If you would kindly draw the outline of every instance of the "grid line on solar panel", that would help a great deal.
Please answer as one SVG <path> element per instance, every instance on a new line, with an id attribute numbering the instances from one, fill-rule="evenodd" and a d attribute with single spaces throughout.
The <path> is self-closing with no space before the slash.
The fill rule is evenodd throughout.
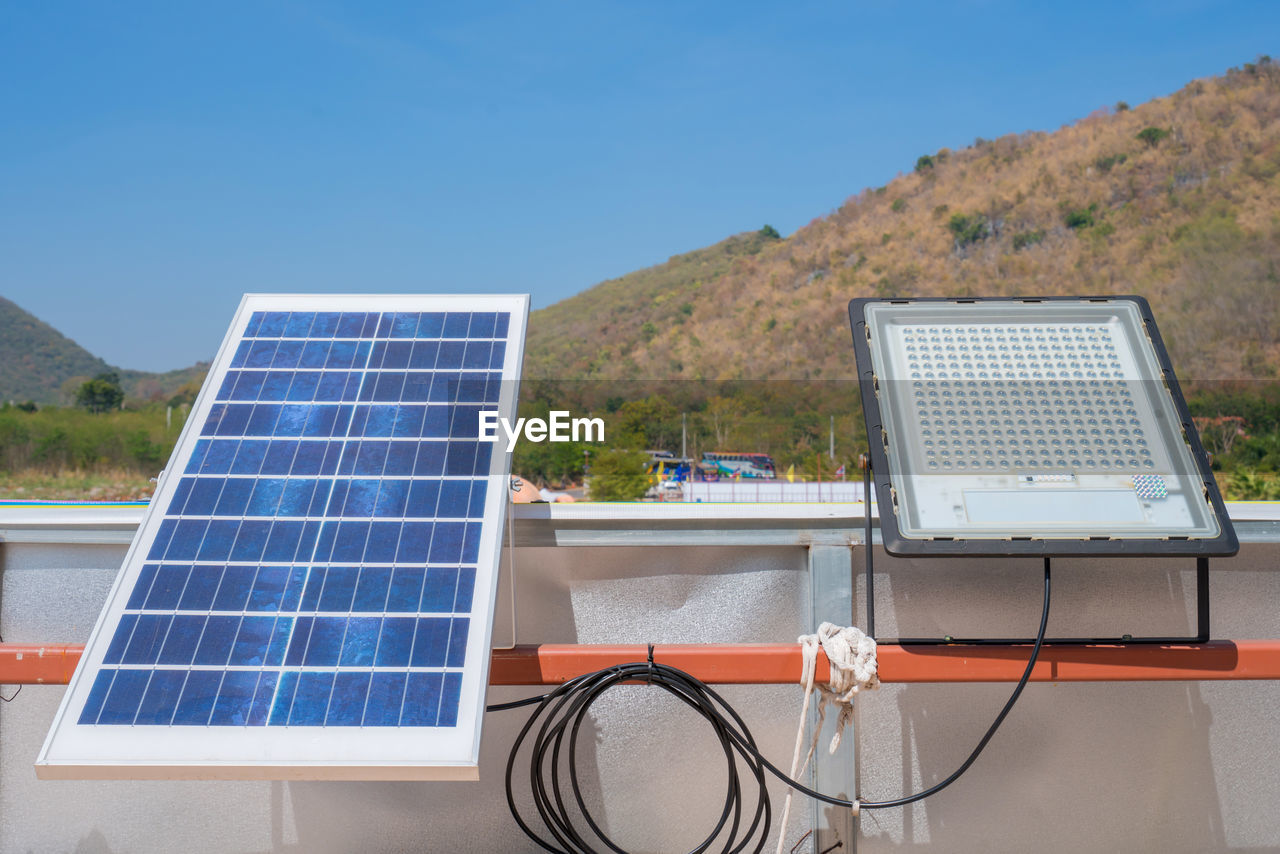
<path id="1" fill-rule="evenodd" d="M 234 520 L 166 518 L 148 555 L 148 560 L 305 562 L 430 563 L 474 563 L 477 558 L 482 522 L 417 521 L 393 522 L 351 520 L 318 522 L 277 518 L 273 521 L 248 519 L 238 523 Z"/>
<path id="2" fill-rule="evenodd" d="M 253 440 L 199 439 L 184 474 L 312 475 L 339 476 L 382 474 L 388 461 L 398 466 L 397 476 L 434 477 L 471 477 L 484 474 L 491 457 L 492 443 L 485 441 L 455 440 L 427 440 L 414 443 L 383 439 L 328 443 L 308 440 Z"/>
<path id="3" fill-rule="evenodd" d="M 444 614 L 382 617 L 376 615 L 318 614 L 283 618 L 216 613 L 187 615 L 157 614 L 126 614 L 103 662 L 110 665 L 241 666 L 374 666 L 423 668 L 461 667 L 461 661 L 451 639 L 464 640 L 469 627 L 469 616 Z M 377 654 L 384 639 L 389 643 L 381 658 Z"/>
<path id="4" fill-rule="evenodd" d="M 225 612 L 247 614 L 267 612 L 395 613 L 402 612 L 435 613 L 468 613 L 471 607 L 476 568 L 472 566 L 397 567 L 390 565 L 335 566 L 255 565 L 147 565 L 124 611 L 129 612 L 199 613 Z"/>
<path id="5" fill-rule="evenodd" d="M 491 449 L 477 440 L 479 405 L 499 400 L 508 316 L 504 313 L 360 313 L 254 312 L 227 371 L 122 614 L 81 717 L 83 723 L 169 722 L 173 725 L 452 725 L 456 717 L 480 531 L 484 507 Z"/>
<path id="6" fill-rule="evenodd" d="M 284 670 L 105 668 L 99 671 L 80 722 L 103 725 L 235 726 L 452 726 L 456 723 L 462 674 L 457 670 L 313 669 L 303 667 Z M 332 690 L 340 683 L 343 691 Z"/>
<path id="7" fill-rule="evenodd" d="M 430 519 L 482 518 L 487 485 L 483 479 L 465 477 L 437 478 L 428 481 L 407 476 L 306 478 L 233 476 L 184 476 L 166 515 L 186 517 L 246 516 L 268 517 L 283 515 L 300 518 L 367 517 L 425 518 Z"/>
<path id="8" fill-rule="evenodd" d="M 140 702 L 143 686 L 135 672 L 195 672 L 203 668 L 229 674 L 275 669 L 285 673 L 289 670 L 359 668 L 402 669 L 409 673 L 461 668 L 469 622 L 466 617 L 393 618 L 385 619 L 346 616 L 298 618 L 300 623 L 289 633 L 287 644 L 280 641 L 285 634 L 277 630 L 282 620 L 213 615 L 189 620 L 205 619 L 206 625 L 175 633 L 180 640 L 177 650 L 170 650 L 170 623 L 180 618 L 140 617 L 124 621 L 105 663 L 124 666 L 102 668 L 81 717 L 81 723 L 133 723 L 124 714 L 124 700 L 114 696 L 118 679 Z M 290 718 L 277 716 L 261 723 L 284 723 Z M 114 710 L 102 721 L 102 711 L 108 707 Z"/>
<path id="9" fill-rule="evenodd" d="M 485 409 L 483 405 L 427 406 L 412 405 L 390 406 L 312 406 L 261 404 L 230 404 L 214 413 L 216 420 L 202 431 L 202 437 L 227 436 L 259 442 L 277 437 L 318 439 L 322 438 L 345 439 L 383 438 L 390 440 L 435 440 L 477 438 L 479 430 L 479 413 Z M 445 418 L 451 409 L 459 410 L 453 419 Z"/>
<path id="10" fill-rule="evenodd" d="M 498 312 L 302 312 L 254 311 L 243 334 L 246 339 L 267 338 L 506 338 L 509 326 L 509 315 Z"/>

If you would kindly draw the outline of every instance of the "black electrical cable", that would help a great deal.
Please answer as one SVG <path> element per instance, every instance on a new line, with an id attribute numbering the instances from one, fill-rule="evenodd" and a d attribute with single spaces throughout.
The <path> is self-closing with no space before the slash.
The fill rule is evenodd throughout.
<path id="1" fill-rule="evenodd" d="M 700 681 L 681 670 L 649 661 L 619 665 L 577 678 L 545 695 L 502 707 L 538 703 L 538 707 L 523 726 L 512 747 L 506 770 L 506 793 L 511 814 L 527 836 L 548 852 L 594 853 L 593 840 L 597 840 L 612 851 L 625 854 L 592 817 L 579 782 L 577 764 L 577 742 L 592 704 L 611 688 L 619 684 L 640 682 L 652 684 L 672 694 L 711 724 L 725 756 L 728 780 L 724 804 L 714 828 L 690 853 L 710 852 L 718 839 L 723 839 L 723 854 L 737 854 L 746 850 L 763 851 L 771 821 L 771 806 L 766 793 L 764 763 L 744 721 L 722 698 Z M 537 730 L 530 743 L 529 783 L 538 816 L 553 839 L 546 839 L 536 833 L 522 814 L 515 798 L 515 771 L 517 755 L 537 723 Z M 754 805 L 747 804 L 739 768 L 739 759 L 757 784 Z M 562 781 L 562 768 L 567 768 L 572 800 L 585 827 L 573 821 Z"/>
<path id="2" fill-rule="evenodd" d="M 20 684 L 11 696 L 6 697 L 0 694 L 0 702 L 9 703 L 16 699 L 21 692 L 24 686 Z M 0 635 L 0 643 L 3 643 L 3 637 Z"/>
<path id="3" fill-rule="evenodd" d="M 876 809 L 902 806 L 919 801 L 944 789 L 961 776 L 975 761 L 1002 723 L 1016 702 L 1029 680 L 1043 644 L 1050 610 L 1051 584 L 1050 559 L 1046 556 L 1043 561 L 1043 582 L 1044 586 L 1042 615 L 1035 642 L 1025 670 L 1010 697 L 978 744 L 960 767 L 946 779 L 927 789 L 909 796 L 878 802 L 864 801 L 859 804 L 861 809 Z"/>
<path id="4" fill-rule="evenodd" d="M 724 806 L 715 828 L 690 854 L 706 853 L 726 828 L 729 834 L 722 850 L 726 854 L 741 852 L 760 834 L 753 852 L 763 851 L 771 818 L 764 777 L 765 769 L 800 793 L 828 804 L 852 809 L 851 801 L 812 790 L 789 777 L 761 755 L 744 721 L 714 689 L 689 674 L 652 660 L 652 647 L 649 660 L 615 666 L 576 678 L 543 695 L 486 707 L 489 712 L 533 705 L 538 707 L 526 722 L 513 744 L 506 767 L 506 791 L 509 808 L 518 825 L 532 840 L 548 851 L 572 854 L 589 854 L 594 851 L 582 829 L 573 823 L 561 785 L 561 766 L 567 765 L 574 803 L 590 830 L 610 851 L 626 853 L 606 836 L 587 809 L 578 780 L 576 744 L 581 727 L 594 701 L 617 684 L 643 682 L 658 686 L 677 697 L 712 725 L 726 758 L 729 780 Z M 897 799 L 858 802 L 859 809 L 879 809 L 909 805 L 937 793 L 958 779 L 976 760 L 1010 712 L 1029 680 L 1043 645 L 1050 610 L 1051 578 L 1049 559 L 1045 557 L 1043 605 L 1039 628 L 1026 668 L 1011 695 L 973 751 L 954 773 L 928 789 Z M 531 745 L 529 780 L 537 813 L 555 841 L 549 841 L 536 834 L 519 810 L 514 793 L 514 776 L 517 754 L 540 718 L 542 722 Z M 745 764 L 758 788 L 750 824 L 742 826 L 744 794 L 735 756 Z M 563 758 L 567 739 L 567 761 Z"/>

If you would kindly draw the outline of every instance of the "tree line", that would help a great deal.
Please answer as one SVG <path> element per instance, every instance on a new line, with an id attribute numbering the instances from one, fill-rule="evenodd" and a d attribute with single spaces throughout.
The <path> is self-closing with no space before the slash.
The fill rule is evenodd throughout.
<path id="1" fill-rule="evenodd" d="M 649 484 L 643 473 L 648 450 L 661 450 L 698 459 L 704 451 L 758 452 L 773 455 L 780 474 L 790 468 L 807 479 L 830 479 L 842 464 L 851 473 L 867 442 L 855 383 L 806 381 L 604 383 L 531 380 L 522 384 L 519 416 L 547 418 L 553 409 L 605 420 L 605 443 L 532 443 L 521 439 L 514 452 L 513 473 L 542 485 L 559 486 L 582 483 L 588 472 L 612 477 L 598 492 L 595 497 L 633 497 Z M 75 407 L 39 407 L 29 404 L 0 406 L 0 471 L 89 471 L 111 469 L 153 475 L 165 467 L 188 407 L 125 400 L 117 378 L 104 374 L 82 384 Z M 1280 384 L 1265 382 L 1199 384 L 1188 390 L 1188 405 L 1227 497 L 1241 500 L 1280 499 Z M 829 457 L 834 433 L 835 459 Z"/>

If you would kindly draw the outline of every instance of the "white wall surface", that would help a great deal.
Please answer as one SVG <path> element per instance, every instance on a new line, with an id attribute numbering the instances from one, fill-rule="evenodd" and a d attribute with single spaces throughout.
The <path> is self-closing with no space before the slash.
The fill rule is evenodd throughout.
<path id="1" fill-rule="evenodd" d="M 914 807 L 865 813 L 855 851 L 1117 851 L 1280 852 L 1280 685 L 1274 682 L 1032 684 L 978 762 L 952 788 Z M 0 705 L 0 852 L 157 852 L 534 851 L 506 813 L 501 768 L 523 712 L 490 715 L 485 725 L 480 783 L 162 783 L 37 781 L 31 767 L 64 689 L 28 685 L 14 703 Z M 818 536 L 858 539 L 858 530 L 808 532 L 802 519 L 770 523 L 793 540 L 764 532 L 765 524 L 688 523 L 657 517 L 639 526 L 599 520 L 586 534 L 565 534 L 565 519 L 522 519 L 517 542 L 592 542 L 588 545 L 530 545 L 517 549 L 520 642 L 787 642 L 809 628 L 811 608 L 804 543 Z M 722 795 L 722 758 L 706 730 L 651 689 L 636 687 L 600 705 L 589 795 L 615 836 L 638 851 L 682 851 L 708 825 Z M 890 685 L 861 698 L 859 787 L 864 798 L 890 798 L 943 779 L 963 760 L 1005 700 L 1012 685 Z M 1040 617 L 1039 561 L 896 561 L 876 552 L 877 632 L 882 636 L 1031 635 Z M 0 543 L 0 634 L 15 642 L 79 642 L 85 640 L 123 555 L 124 546 Z M 1190 633 L 1194 592 L 1193 561 L 1055 561 L 1051 635 Z M 1280 638 L 1280 544 L 1265 526 L 1236 558 L 1212 563 L 1213 631 L 1215 638 Z M 800 695 L 793 687 L 725 689 L 775 763 L 788 764 Z M 862 615 L 862 547 L 850 550 Z M 814 822 L 805 805 L 794 820 L 793 839 Z M 491 702 L 523 696 L 533 689 L 491 690 Z M 501 602 L 496 643 L 508 642 Z M 685 541 L 690 545 L 614 545 L 642 541 Z"/>
<path id="2" fill-rule="evenodd" d="M 863 812 L 858 851 L 1060 852 L 1101 851 L 1211 852 L 1280 850 L 1280 682 L 1147 682 L 1143 683 L 1031 683 L 984 753 L 959 781 L 932 798 L 908 808 Z M 861 701 L 861 797 L 872 800 L 896 797 L 943 780 L 965 759 L 1011 692 L 1012 685 L 890 684 Z M 1041 568 L 1038 560 L 987 563 L 884 559 L 877 549 L 877 631 L 880 636 L 1034 636 L 1041 609 Z M 1050 635 L 1193 634 L 1194 560 L 1181 559 L 1164 564 L 1151 561 L 1054 561 Z M 1247 544 L 1238 557 L 1210 562 L 1213 637 L 1247 639 L 1280 637 L 1280 546 Z"/>
<path id="3" fill-rule="evenodd" d="M 507 753 L 526 711 L 489 714 L 482 737 L 481 780 L 477 783 L 66 782 L 36 780 L 32 765 L 65 689 L 27 685 L 14 703 L 0 706 L 0 852 L 74 852 L 80 854 L 163 852 L 268 852 L 539 851 L 510 818 L 502 785 Z M 791 641 L 804 629 L 808 606 L 805 554 L 803 548 L 591 548 L 518 550 L 521 642 L 704 642 Z M 602 700 L 594 717 L 597 731 L 584 737 L 587 794 L 612 836 L 642 851 L 688 850 L 716 822 L 724 794 L 723 757 L 707 726 L 659 691 L 626 687 Z M 125 548 L 112 546 L 57 546 L 9 543 L 0 547 L 3 564 L 0 634 L 9 642 L 84 642 L 99 612 Z M 798 708 L 798 687 L 727 687 L 723 693 L 747 720 L 771 756 L 789 755 Z M 534 688 L 495 688 L 490 703 L 538 693 Z M 510 625 L 500 601 L 496 644 L 509 643 Z M 809 822 L 804 808 L 791 836 L 797 840 Z"/>

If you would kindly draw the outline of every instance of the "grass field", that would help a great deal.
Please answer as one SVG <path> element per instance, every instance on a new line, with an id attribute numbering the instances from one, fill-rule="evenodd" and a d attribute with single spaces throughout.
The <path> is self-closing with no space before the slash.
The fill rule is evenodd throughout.
<path id="1" fill-rule="evenodd" d="M 83 471 L 69 470 L 61 471 L 27 470 L 16 472 L 0 472 L 0 500 L 79 500 L 98 501 L 149 500 L 155 486 L 147 476 L 128 471 L 107 469 L 99 471 Z"/>

